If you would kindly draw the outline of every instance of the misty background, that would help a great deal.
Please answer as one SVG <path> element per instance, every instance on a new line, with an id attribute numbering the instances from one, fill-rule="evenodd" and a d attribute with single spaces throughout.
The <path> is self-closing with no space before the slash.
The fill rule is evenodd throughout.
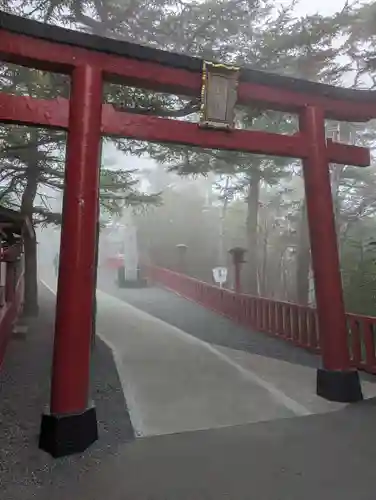
<path id="1" fill-rule="evenodd" d="M 300 161 L 234 152 L 152 144 L 132 140 L 103 138 L 100 199 L 102 228 L 109 222 L 120 219 L 124 206 L 131 207 L 138 237 L 139 261 L 181 271 L 177 245 L 187 245 L 184 273 L 212 283 L 212 268 L 221 264 L 230 267 L 228 250 L 239 245 L 247 250 L 242 279 L 244 291 L 254 295 L 314 305 L 314 295 L 301 165 Z M 49 23 L 173 51 L 322 82 L 359 88 L 373 88 L 376 81 L 376 6 L 374 2 L 352 3 L 338 1 L 301 2 L 246 0 L 167 1 L 119 0 L 74 1 L 0 0 L 1 9 Z M 30 310 L 37 307 L 37 267 L 51 267 L 59 247 L 66 139 L 64 132 L 3 125 L 0 129 L 1 153 L 0 190 L 1 203 L 31 216 L 37 231 L 37 243 L 25 241 L 27 279 L 26 294 Z M 341 268 L 347 311 L 376 316 L 376 248 L 375 244 L 376 174 L 374 160 L 372 166 L 365 169 L 335 165 L 331 166 L 332 190 L 341 260 Z M 198 121 L 198 101 L 119 85 L 107 84 L 104 99 L 118 109 L 182 120 Z M 8 64 L 0 69 L 0 91 L 46 99 L 69 96 L 69 78 Z M 237 105 L 237 126 L 243 128 L 291 134 L 297 130 L 297 116 Z M 375 122 L 354 125 L 327 121 L 327 136 L 340 141 L 369 147 L 373 153 L 376 134 Z M 111 245 L 102 229 L 100 246 L 116 253 Z M 231 272 L 226 286 L 232 287 Z"/>

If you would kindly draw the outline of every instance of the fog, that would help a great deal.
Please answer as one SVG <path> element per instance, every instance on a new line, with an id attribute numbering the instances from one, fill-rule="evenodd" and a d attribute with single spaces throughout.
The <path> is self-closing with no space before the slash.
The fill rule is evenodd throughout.
<path id="1" fill-rule="evenodd" d="M 104 137 L 102 145 L 100 204 L 99 277 L 115 282 L 118 276 L 113 261 L 132 257 L 140 268 L 145 263 L 168 268 L 213 283 L 213 268 L 224 265 L 228 270 L 227 288 L 234 288 L 234 279 L 229 250 L 240 246 L 247 252 L 242 274 L 244 291 L 254 295 L 314 305 L 314 294 L 301 163 L 295 160 L 160 144 Z M 284 0 L 277 2 L 185 2 L 162 2 L 152 8 L 143 2 L 136 3 L 132 16 L 125 16 L 122 2 L 101 6 L 110 9 L 106 18 L 91 4 L 83 2 L 80 11 L 63 2 L 4 1 L 1 6 L 10 12 L 78 30 L 176 52 L 330 84 L 361 87 L 373 85 L 375 73 L 372 57 L 374 34 L 369 23 L 373 6 L 370 1 L 363 6 L 347 6 L 340 0 L 311 2 L 306 0 L 292 4 Z M 66 137 L 63 132 L 2 125 L 2 204 L 23 210 L 28 176 L 37 169 L 35 192 L 30 213 L 37 231 L 39 269 L 52 273 L 54 260 L 59 251 L 64 178 Z M 348 166 L 330 165 L 332 190 L 345 298 L 348 310 L 370 314 L 375 313 L 372 299 L 375 280 L 374 259 L 376 181 L 374 163 L 364 170 Z M 185 97 L 149 91 L 119 84 L 105 84 L 104 102 L 120 110 L 198 123 L 198 102 Z M 31 91 L 46 98 L 66 98 L 69 94 L 69 78 L 10 65 L 2 69 L 2 90 L 26 95 Z M 297 117 L 279 112 L 266 112 L 250 106 L 236 105 L 237 128 L 291 134 L 298 130 Z M 375 123 L 341 125 L 327 120 L 327 137 L 373 149 L 375 140 Z M 137 241 L 131 249 L 128 242 L 131 232 Z M 182 258 L 182 244 L 186 250 Z"/>

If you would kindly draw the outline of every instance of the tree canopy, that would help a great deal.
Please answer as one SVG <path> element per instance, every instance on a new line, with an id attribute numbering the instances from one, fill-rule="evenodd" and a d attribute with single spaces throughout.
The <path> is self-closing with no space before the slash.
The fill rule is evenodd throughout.
<path id="1" fill-rule="evenodd" d="M 66 27 L 186 54 L 322 82 L 360 86 L 367 80 L 375 82 L 375 7 L 372 2 L 359 6 L 346 3 L 340 11 L 329 16 L 315 15 L 297 16 L 294 9 L 295 2 L 281 8 L 270 0 L 126 0 L 1 0 L 1 7 L 10 12 Z M 118 149 L 130 155 L 147 155 L 165 168 L 182 176 L 207 176 L 212 173 L 223 189 L 222 177 L 229 179 L 223 196 L 236 206 L 244 199 L 246 209 L 235 212 L 246 219 L 236 225 L 245 231 L 244 240 L 249 252 L 249 290 L 253 293 L 268 293 L 266 277 L 260 278 L 265 261 L 265 233 L 278 251 L 278 259 L 305 269 L 305 281 L 309 281 L 309 266 L 302 264 L 304 260 L 309 263 L 309 247 L 299 235 L 306 234 L 304 204 L 289 198 L 289 188 L 300 168 L 295 160 L 274 158 L 231 152 L 202 150 L 178 146 L 154 145 L 120 139 L 114 142 Z M 0 129 L 1 150 L 0 194 L 3 203 L 12 204 L 17 203 L 33 213 L 35 222 L 59 223 L 59 214 L 52 212 L 45 194 L 45 189 L 62 190 L 64 186 L 64 159 L 65 137 L 62 132 L 6 126 Z M 369 220 L 373 217 L 375 202 L 374 195 L 375 176 L 373 170 L 363 171 L 349 167 L 332 166 L 333 193 L 340 236 L 344 241 L 353 229 L 354 221 Z M 119 85 L 106 85 L 105 100 L 117 108 L 132 112 L 196 121 L 200 101 Z M 121 209 L 120 198 L 131 204 L 156 203 L 158 197 L 140 192 L 129 155 L 125 169 L 103 164 L 101 175 L 101 201 L 104 209 L 115 212 Z M 68 82 L 63 76 L 7 65 L 1 69 L 0 80 L 3 91 L 48 98 L 68 95 Z M 266 130 L 289 134 L 297 130 L 297 117 L 240 105 L 237 109 L 238 127 Z M 353 135 L 358 142 L 372 146 L 375 136 L 373 123 L 363 127 L 355 127 Z M 274 203 L 283 205 L 287 211 L 281 224 L 274 224 L 269 217 Z M 174 197 L 165 185 L 166 196 Z M 266 211 L 264 199 L 270 197 Z"/>

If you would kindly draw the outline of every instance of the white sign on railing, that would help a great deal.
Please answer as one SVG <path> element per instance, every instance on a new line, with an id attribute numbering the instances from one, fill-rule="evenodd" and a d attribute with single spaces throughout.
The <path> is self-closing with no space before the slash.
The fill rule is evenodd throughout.
<path id="1" fill-rule="evenodd" d="M 225 282 L 227 281 L 227 277 L 228 271 L 226 267 L 215 267 L 217 268 L 213 268 L 213 275 L 214 281 L 220 285 L 222 287 Z"/>

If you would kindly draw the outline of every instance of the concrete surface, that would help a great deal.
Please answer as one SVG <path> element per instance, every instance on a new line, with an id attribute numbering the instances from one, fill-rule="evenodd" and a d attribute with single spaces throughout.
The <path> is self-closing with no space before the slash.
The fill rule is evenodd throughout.
<path id="1" fill-rule="evenodd" d="M 111 278 L 111 274 L 101 272 L 99 284 L 101 289 L 171 325 L 175 326 L 192 336 L 208 343 L 232 362 L 246 370 L 249 370 L 261 379 L 304 407 L 307 413 L 316 413 L 337 410 L 345 405 L 326 401 L 316 395 L 316 369 L 320 364 L 320 357 L 296 347 L 280 339 L 244 328 L 219 315 L 164 289 L 152 287 L 142 290 L 129 290 L 119 289 Z M 368 398 L 376 396 L 376 377 L 361 372 L 362 385 L 364 396 Z"/>
<path id="2" fill-rule="evenodd" d="M 99 291 L 97 295 L 98 306 L 97 327 L 103 338 L 112 345 L 118 361 L 117 365 L 123 385 L 133 424 L 138 434 L 145 436 L 203 429 L 292 416 L 306 413 L 305 408 L 272 387 L 262 383 L 251 370 L 245 370 L 208 344 L 117 299 Z"/>
<path id="3" fill-rule="evenodd" d="M 100 270 L 98 277 L 98 287 L 103 291 L 123 300 L 141 310 L 172 325 L 189 334 L 209 343 L 233 349 L 241 350 L 272 358 L 279 359 L 293 363 L 316 368 L 320 365 L 320 357 L 296 347 L 280 339 L 258 332 L 249 330 L 218 314 L 198 305 L 162 288 L 152 287 L 137 290 L 123 289 L 118 288 L 111 273 Z"/>
<path id="4" fill-rule="evenodd" d="M 249 370 L 245 370 L 207 343 L 199 340 L 166 323 L 151 316 L 116 298 L 99 291 L 97 295 L 97 331 L 113 350 L 120 379 L 122 383 L 133 426 L 138 436 L 157 435 L 212 428 L 273 419 L 290 417 L 307 413 L 306 409 L 277 390 L 270 384 L 265 383 Z"/>
<path id="5" fill-rule="evenodd" d="M 326 401 L 316 396 L 315 391 L 316 370 L 311 366 L 288 362 L 273 358 L 253 354 L 247 351 L 236 350 L 210 344 L 136 308 L 126 302 L 106 293 L 97 291 L 97 330 L 113 351 L 136 436 L 148 436 L 214 428 L 336 410 L 345 406 Z M 376 395 L 376 384 L 368 384 L 367 393 Z M 140 295 L 140 290 L 127 291 L 127 296 Z M 200 312 L 201 306 L 184 301 L 189 307 L 193 306 Z M 253 332 L 247 331 L 249 337 L 253 337 Z M 162 298 L 165 291 L 161 290 Z"/>
<path id="6" fill-rule="evenodd" d="M 264 357 L 246 350 L 228 348 L 203 341 L 198 335 L 191 335 L 174 326 L 146 313 L 124 301 L 114 297 L 115 293 L 139 299 L 143 295 L 147 305 L 156 294 L 171 305 L 183 303 L 180 312 L 194 308 L 196 313 L 190 316 L 194 322 L 202 312 L 203 307 L 191 303 L 164 290 L 113 290 L 113 295 L 97 291 L 97 330 L 113 351 L 136 436 L 148 436 L 214 428 L 337 410 L 346 405 L 329 402 L 315 395 L 316 357 L 302 351 L 302 359 L 313 358 L 311 363 L 294 362 L 298 356 L 297 349 L 290 345 L 280 346 L 279 340 L 246 330 L 251 346 L 254 336 L 261 346 L 263 336 L 267 341 Z M 285 353 L 285 347 L 293 351 L 293 357 L 286 356 L 289 362 L 275 356 L 269 357 L 270 345 L 277 352 Z M 218 322 L 229 321 L 209 311 L 213 316 L 206 323 L 210 330 L 215 329 Z M 376 396 L 376 383 L 363 382 L 363 388 L 367 396 Z M 230 323 L 227 333 L 229 338 L 237 326 Z M 173 306 L 169 316 L 174 318 L 177 312 Z"/>
<path id="7" fill-rule="evenodd" d="M 101 500 L 105 498 L 109 500 L 300 500 L 375 500 L 375 481 L 376 435 L 375 431 L 376 401 L 372 400 L 343 410 L 315 416 L 284 419 L 229 428 L 141 439 L 120 448 L 115 456 L 96 466 L 83 477 L 77 490 L 66 490 L 65 495 L 53 496 L 54 500 Z"/>
<path id="8" fill-rule="evenodd" d="M 315 389 L 316 383 L 316 370 L 311 367 L 292 363 L 278 359 L 258 355 L 243 351 L 217 346 L 217 349 L 233 361 L 245 369 L 249 369 L 256 373 L 263 380 L 273 385 L 278 390 L 297 401 L 313 414 L 337 410 L 343 408 L 344 404 L 338 403 L 330 402 L 316 395 Z M 363 376 L 361 381 L 364 398 L 368 399 L 376 396 L 376 378 Z"/>

